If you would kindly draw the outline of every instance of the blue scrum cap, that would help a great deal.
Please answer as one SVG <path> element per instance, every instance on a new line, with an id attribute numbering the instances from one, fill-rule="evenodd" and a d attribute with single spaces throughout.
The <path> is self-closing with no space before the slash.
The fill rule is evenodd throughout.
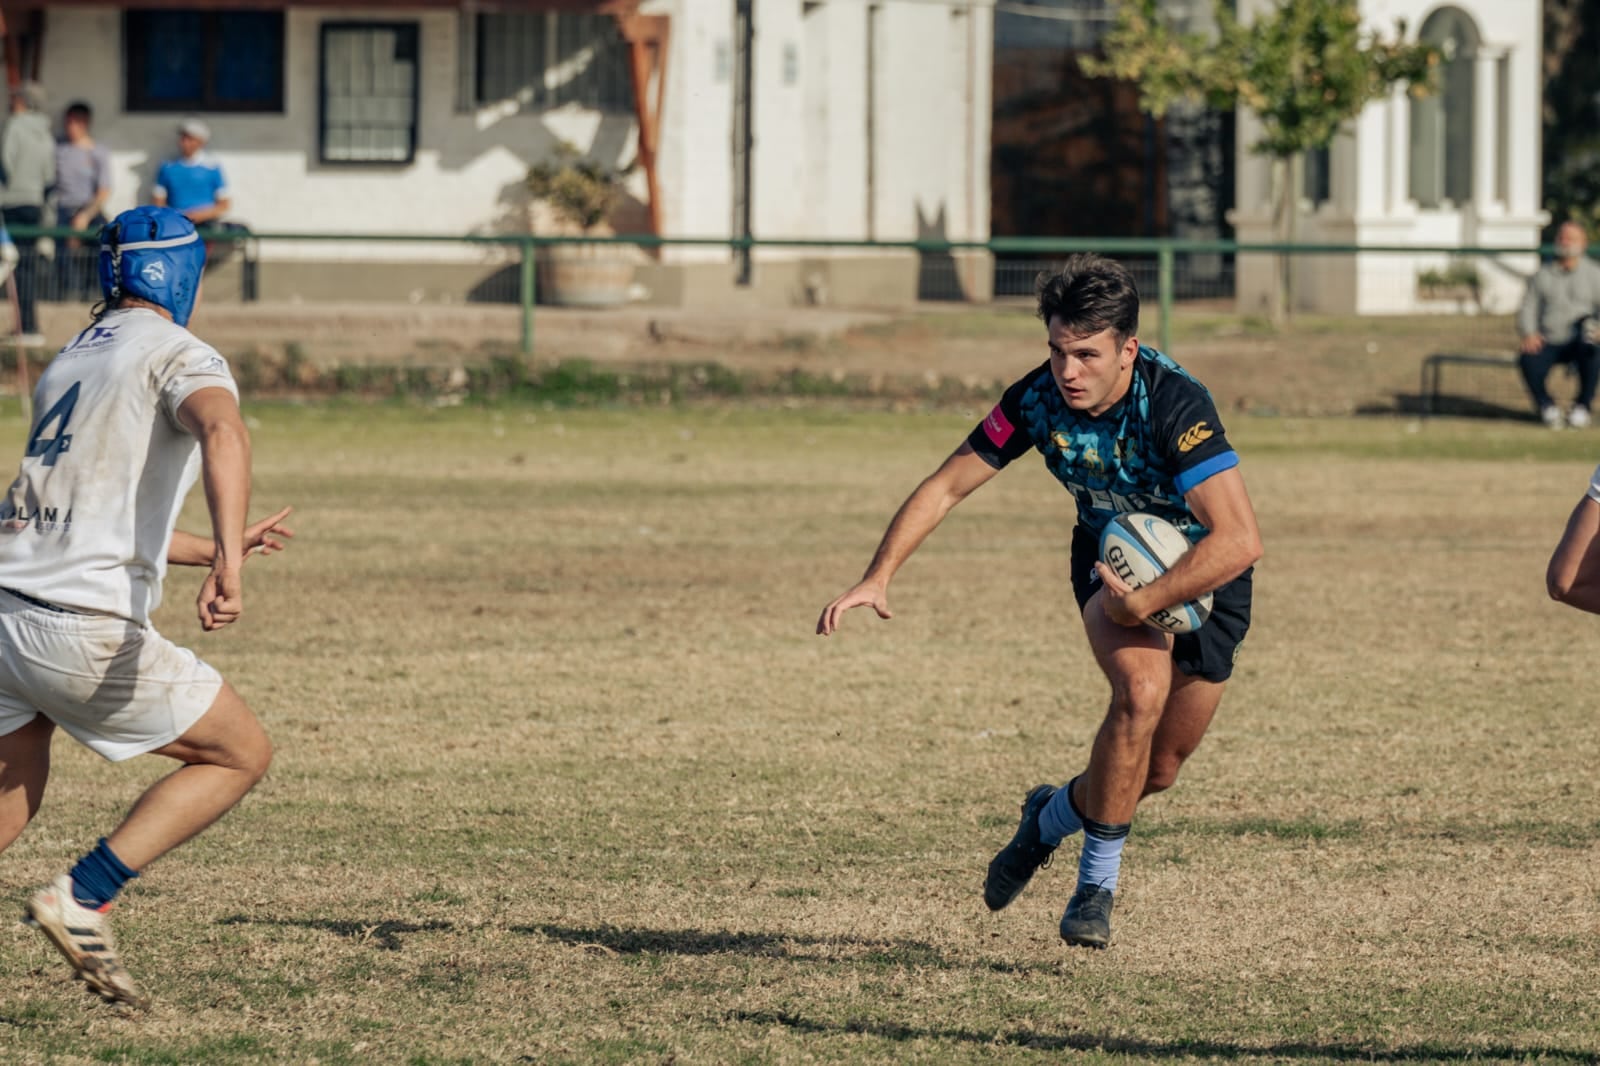
<path id="1" fill-rule="evenodd" d="M 146 205 L 123 212 L 101 229 L 98 265 L 102 294 L 110 302 L 126 294 L 146 300 L 169 311 L 178 325 L 186 327 L 193 311 L 207 252 L 193 225 L 183 214 L 170 208 Z"/>

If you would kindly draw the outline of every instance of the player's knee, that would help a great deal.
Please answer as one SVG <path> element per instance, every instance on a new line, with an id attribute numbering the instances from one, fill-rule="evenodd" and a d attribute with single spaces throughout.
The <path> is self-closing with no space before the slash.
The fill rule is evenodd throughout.
<path id="1" fill-rule="evenodd" d="M 1134 676 L 1114 682 L 1112 706 L 1115 712 L 1138 719 L 1159 719 L 1163 712 L 1169 689 L 1166 679 L 1158 679 L 1145 676 Z"/>
<path id="2" fill-rule="evenodd" d="M 252 750 L 246 764 L 245 769 L 251 776 L 252 784 L 260 781 L 268 771 L 273 757 L 273 745 L 263 732 L 258 743 Z"/>
<path id="3" fill-rule="evenodd" d="M 1183 759 L 1175 755 L 1157 755 L 1152 758 L 1142 795 L 1147 796 L 1165 791 L 1176 784 Z"/>
<path id="4" fill-rule="evenodd" d="M 266 734 L 258 729 L 255 734 L 235 745 L 229 754 L 229 762 L 234 770 L 247 776 L 252 786 L 263 778 L 270 766 L 273 755 L 273 747 Z"/>

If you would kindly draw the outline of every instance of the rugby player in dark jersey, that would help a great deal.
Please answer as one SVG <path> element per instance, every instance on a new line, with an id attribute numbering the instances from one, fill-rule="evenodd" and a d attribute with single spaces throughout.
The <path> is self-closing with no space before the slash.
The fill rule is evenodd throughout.
<path id="1" fill-rule="evenodd" d="M 1104 948 L 1110 940 L 1110 918 L 1124 841 L 1140 799 L 1173 786 L 1180 767 L 1199 744 L 1216 710 L 1249 622 L 1252 568 L 1262 553 L 1258 527 L 1237 462 L 1208 391 L 1162 353 L 1140 345 L 1136 337 L 1139 296 L 1127 269 L 1097 255 L 1078 255 L 1037 283 L 1038 313 L 1047 328 L 1049 359 L 1013 385 L 961 446 L 911 494 L 893 518 L 862 580 L 823 609 L 816 632 L 829 636 L 849 608 L 869 606 L 888 619 L 887 587 L 892 576 L 952 508 L 1015 459 L 1035 448 L 1078 505 L 1071 541 L 1071 580 L 1094 656 L 1111 684 L 1111 700 L 1084 771 L 1063 786 L 1039 785 L 1026 794 L 1017 833 L 990 863 L 983 896 L 992 911 L 1010 904 L 1065 837 L 1084 831 L 1077 886 L 1060 924 L 1067 943 Z M 1127 512 L 1157 513 L 1183 530 L 1195 546 L 1162 578 L 1134 590 L 1097 560 L 1098 535 L 1114 515 Z M 1213 591 L 1213 614 L 1197 631 L 1175 637 L 1144 623 L 1145 618 Z"/>

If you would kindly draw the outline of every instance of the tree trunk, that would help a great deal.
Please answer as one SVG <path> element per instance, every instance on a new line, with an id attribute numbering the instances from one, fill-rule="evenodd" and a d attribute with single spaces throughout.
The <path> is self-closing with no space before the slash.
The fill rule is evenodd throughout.
<path id="1" fill-rule="evenodd" d="M 1286 194 L 1285 227 L 1280 238 L 1286 245 L 1293 246 L 1297 243 L 1299 207 L 1303 190 L 1304 154 L 1298 153 L 1286 160 Z M 1283 265 L 1284 321 L 1292 318 L 1296 308 L 1296 285 L 1299 265 L 1297 254 L 1291 251 L 1284 254 Z"/>
<path id="2" fill-rule="evenodd" d="M 1271 166 L 1271 192 L 1275 237 L 1278 244 L 1285 244 L 1291 239 L 1293 207 L 1295 198 L 1289 186 L 1292 171 L 1287 157 L 1273 156 Z M 1287 323 L 1289 302 L 1289 254 L 1281 249 L 1276 255 L 1269 315 L 1272 325 L 1280 328 Z"/>

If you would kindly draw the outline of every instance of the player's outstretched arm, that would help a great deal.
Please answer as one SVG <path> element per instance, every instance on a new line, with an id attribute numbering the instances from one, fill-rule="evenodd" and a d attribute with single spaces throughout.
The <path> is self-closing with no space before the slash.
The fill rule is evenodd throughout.
<path id="1" fill-rule="evenodd" d="M 886 596 L 888 583 L 897 570 L 956 504 L 995 475 L 999 471 L 976 454 L 968 444 L 963 443 L 935 472 L 923 481 L 899 509 L 891 521 L 864 576 L 857 584 L 832 601 L 823 609 L 816 628 L 818 635 L 830 635 L 836 630 L 844 612 L 859 606 L 871 606 L 881 619 L 892 618 Z"/>
<path id="2" fill-rule="evenodd" d="M 250 486 L 250 440 L 234 395 L 223 387 L 207 387 L 192 393 L 177 410 L 180 423 L 199 441 L 202 461 L 202 476 L 213 529 L 212 565 L 197 599 L 197 612 L 203 628 L 212 631 L 237 620 L 242 613 L 241 569 L 245 556 L 245 532 Z"/>
<path id="3" fill-rule="evenodd" d="M 284 550 L 288 539 L 294 536 L 293 530 L 282 523 L 294 510 L 289 506 L 246 527 L 244 534 L 244 551 L 246 560 L 256 554 L 268 555 Z M 215 540 L 175 529 L 168 551 L 169 565 L 211 566 L 215 555 Z"/>
<path id="4" fill-rule="evenodd" d="M 1554 600 L 1591 613 L 1600 613 L 1600 503 L 1586 495 L 1573 510 L 1561 539 L 1551 557 L 1546 574 L 1547 591 Z"/>

